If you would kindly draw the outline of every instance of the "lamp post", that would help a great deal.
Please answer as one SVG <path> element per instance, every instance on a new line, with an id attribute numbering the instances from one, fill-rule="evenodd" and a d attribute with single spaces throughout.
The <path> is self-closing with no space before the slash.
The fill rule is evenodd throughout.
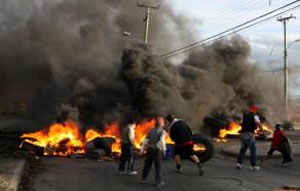
<path id="1" fill-rule="evenodd" d="M 298 42 L 300 42 L 300 39 L 297 39 L 293 41 L 286 46 L 285 53 L 285 65 L 284 72 L 285 76 L 284 74 L 285 78 L 285 104 L 286 114 L 288 117 L 288 76 L 289 70 L 286 63 L 287 63 L 288 50 L 287 52 L 287 50 L 294 44 Z"/>

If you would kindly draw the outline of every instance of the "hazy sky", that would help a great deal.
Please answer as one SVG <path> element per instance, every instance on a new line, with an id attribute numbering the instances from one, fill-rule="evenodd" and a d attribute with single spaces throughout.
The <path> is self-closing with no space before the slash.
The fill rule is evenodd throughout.
<path id="1" fill-rule="evenodd" d="M 169 0 L 165 2 L 172 3 L 172 5 L 178 14 L 181 14 L 190 18 L 195 19 L 195 23 L 188 30 L 191 32 L 182 37 L 181 41 L 187 44 L 191 42 L 191 36 L 195 36 L 200 40 L 206 38 L 242 23 L 263 14 L 289 3 L 294 2 L 294 0 L 212 0 L 208 1 L 192 0 Z M 255 63 L 265 71 L 276 69 L 281 69 L 283 66 L 283 24 L 277 21 L 276 17 L 268 21 L 250 28 L 240 33 L 250 44 L 252 49 L 252 58 Z M 300 8 L 297 8 L 282 15 L 283 17 L 292 14 L 298 18 L 289 20 L 287 27 L 287 39 L 289 47 L 288 52 L 288 59 L 290 68 L 290 92 L 291 96 L 300 95 L 300 77 L 298 77 L 300 70 L 297 68 L 300 68 L 300 42 L 291 43 L 297 39 L 300 39 Z M 282 78 L 282 72 L 267 72 L 277 78 Z M 290 7 L 300 5 L 299 1 Z"/>

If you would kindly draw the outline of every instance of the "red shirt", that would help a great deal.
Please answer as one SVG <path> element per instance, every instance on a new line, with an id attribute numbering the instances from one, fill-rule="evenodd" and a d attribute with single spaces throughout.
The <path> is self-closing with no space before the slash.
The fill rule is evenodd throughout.
<path id="1" fill-rule="evenodd" d="M 280 144 L 281 140 L 282 141 L 285 136 L 284 132 L 281 130 L 276 130 L 273 134 L 273 136 L 271 146 L 273 148 L 278 148 Z"/>

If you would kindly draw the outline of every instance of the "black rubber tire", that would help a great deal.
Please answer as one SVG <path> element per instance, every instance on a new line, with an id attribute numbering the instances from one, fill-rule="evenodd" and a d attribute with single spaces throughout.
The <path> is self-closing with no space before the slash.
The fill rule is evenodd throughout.
<path id="1" fill-rule="evenodd" d="M 197 134 L 193 135 L 193 141 L 195 144 L 200 143 L 205 146 L 206 150 L 204 151 L 194 151 L 196 155 L 197 155 L 199 159 L 202 163 L 206 162 L 213 157 L 214 153 L 214 144 L 212 140 L 207 136 L 202 134 Z"/>
<path id="2" fill-rule="evenodd" d="M 108 155 L 109 154 L 111 153 L 112 142 L 113 144 L 115 141 L 115 139 L 114 138 L 104 137 L 98 138 L 100 137 L 96 138 L 93 141 L 94 145 L 96 149 L 104 149 Z"/>
<path id="3" fill-rule="evenodd" d="M 220 129 L 226 129 L 224 128 L 228 127 L 228 123 L 229 122 L 225 121 L 212 117 L 205 117 L 203 121 L 203 124 L 206 131 L 207 129 L 207 133 L 208 133 L 212 136 L 216 136 L 216 138 L 219 134 Z"/>

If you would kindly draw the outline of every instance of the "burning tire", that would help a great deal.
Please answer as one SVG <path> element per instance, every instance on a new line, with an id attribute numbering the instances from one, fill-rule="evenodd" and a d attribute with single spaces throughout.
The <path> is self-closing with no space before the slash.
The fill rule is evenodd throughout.
<path id="1" fill-rule="evenodd" d="M 212 141 L 211 141 L 209 137 L 201 134 L 195 134 L 194 136 L 193 134 L 194 150 L 195 154 L 198 156 L 199 160 L 203 163 L 207 161 L 213 156 L 214 152 L 214 145 Z M 195 145 L 197 148 L 197 146 L 201 149 L 195 149 Z"/>
<path id="2" fill-rule="evenodd" d="M 115 141 L 115 139 L 114 138 L 106 137 L 100 137 L 102 138 L 97 138 L 93 140 L 94 145 L 96 149 L 101 149 L 105 150 L 106 153 L 109 154 L 111 153 L 112 143 L 116 142 Z"/>
<path id="3" fill-rule="evenodd" d="M 224 129 L 229 125 L 228 121 L 221 120 L 213 117 L 209 117 L 209 116 L 204 118 L 203 123 L 206 128 L 205 128 L 211 136 L 218 136 L 219 134 L 220 129 Z"/>

